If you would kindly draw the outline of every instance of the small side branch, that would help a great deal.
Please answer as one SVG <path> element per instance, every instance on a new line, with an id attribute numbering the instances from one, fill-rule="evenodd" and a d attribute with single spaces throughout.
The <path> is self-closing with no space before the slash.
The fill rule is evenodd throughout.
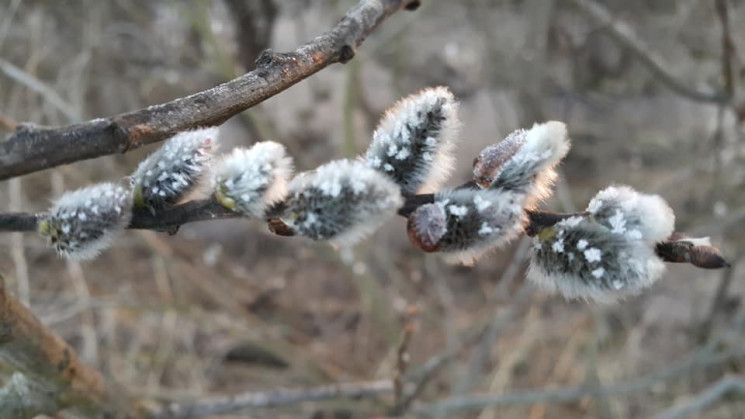
<path id="1" fill-rule="evenodd" d="M 130 151 L 146 144 L 161 141 L 177 132 L 200 127 L 218 125 L 237 114 L 281 92 L 333 63 L 345 63 L 354 57 L 356 49 L 381 22 L 400 9 L 413 9 L 420 4 L 415 0 L 363 0 L 350 10 L 333 29 L 291 52 L 279 53 L 270 50 L 264 51 L 256 61 L 256 69 L 231 81 L 204 91 L 166 103 L 110 117 L 63 127 L 41 127 L 23 123 L 8 140 L 0 143 L 0 180 L 6 179 L 77 161 Z"/>

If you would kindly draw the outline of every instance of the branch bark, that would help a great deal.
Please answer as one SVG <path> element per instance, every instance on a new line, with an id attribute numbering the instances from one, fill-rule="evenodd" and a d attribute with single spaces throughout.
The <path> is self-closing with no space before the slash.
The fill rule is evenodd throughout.
<path id="1" fill-rule="evenodd" d="M 121 417 L 134 414 L 122 392 L 114 391 L 108 387 L 99 373 L 81 362 L 73 348 L 55 335 L 38 320 L 30 310 L 8 292 L 0 276 L 0 360 L 16 371 L 13 378 L 0 392 L 0 396 L 7 396 L 23 389 L 34 388 L 33 395 L 27 404 L 15 407 L 21 411 L 37 414 L 53 414 L 60 410 L 70 408 L 87 417 Z"/>
<path id="2" fill-rule="evenodd" d="M 42 127 L 23 123 L 8 140 L 0 143 L 0 180 L 6 179 L 77 161 L 118 153 L 124 153 L 150 143 L 161 141 L 178 132 L 199 127 L 218 125 L 237 114 L 279 93 L 333 63 L 345 63 L 354 57 L 356 49 L 382 21 L 400 9 L 414 9 L 421 3 L 416 0 L 362 0 L 358 5 L 350 9 L 334 28 L 293 51 L 282 54 L 266 49 L 256 61 L 256 68 L 247 74 L 210 89 L 166 103 L 114 116 L 63 127 Z"/>

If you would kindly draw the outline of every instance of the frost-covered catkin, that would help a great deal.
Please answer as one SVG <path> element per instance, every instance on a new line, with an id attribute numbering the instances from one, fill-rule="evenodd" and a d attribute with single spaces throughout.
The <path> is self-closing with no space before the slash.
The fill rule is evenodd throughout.
<path id="1" fill-rule="evenodd" d="M 549 197 L 552 192 L 551 188 L 557 176 L 554 168 L 568 152 L 570 145 L 565 124 L 556 120 L 540 124 L 535 124 L 530 130 L 520 129 L 510 134 L 502 141 L 484 149 L 474 161 L 474 180 L 484 188 L 508 190 L 523 193 L 526 197 L 525 204 L 527 208 L 532 208 L 536 203 Z"/>
<path id="2" fill-rule="evenodd" d="M 297 234 L 316 240 L 330 240 L 339 245 L 352 245 L 373 232 L 386 220 L 395 215 L 402 202 L 399 188 L 388 178 L 358 161 L 338 160 L 326 164 L 311 172 L 298 175 L 289 183 L 289 192 L 285 208 L 280 219 Z"/>
<path id="3" fill-rule="evenodd" d="M 490 250 L 505 244 L 519 235 L 523 230 L 525 216 L 522 205 L 523 195 L 515 192 L 471 189 L 446 190 L 435 194 L 435 202 L 421 206 L 410 215 L 408 223 L 408 234 L 413 244 L 426 252 L 441 251 L 448 261 L 470 263 Z"/>
<path id="4" fill-rule="evenodd" d="M 169 139 L 163 146 L 139 164 L 137 169 L 131 177 L 133 192 L 134 206 L 155 212 L 169 207 L 176 203 L 199 182 L 217 146 L 218 127 L 201 129 L 182 132 Z"/>
<path id="5" fill-rule="evenodd" d="M 253 217 L 263 217 L 267 208 L 285 198 L 287 191 L 287 183 L 292 173 L 292 159 L 286 155 L 285 147 L 275 142 L 267 141 L 255 144 L 250 149 L 238 148 L 221 160 L 214 171 L 213 188 L 217 200 L 225 207 Z"/>
<path id="6" fill-rule="evenodd" d="M 387 111 L 373 135 L 373 140 L 364 157 L 366 164 L 391 178 L 400 187 L 403 195 L 435 191 L 448 178 L 453 168 L 453 151 L 459 126 L 457 111 L 458 105 L 453 95 L 446 87 L 429 88 L 401 100 Z"/>
<path id="7" fill-rule="evenodd" d="M 656 254 L 654 244 L 666 238 L 672 233 L 675 215 L 663 199 L 657 196 L 641 194 L 628 187 L 610 187 L 598 193 L 587 208 L 590 215 L 572 217 L 542 230 L 534 239 L 534 249 L 528 276 L 530 280 L 550 292 L 558 292 L 569 298 L 593 299 L 602 302 L 611 302 L 625 296 L 637 294 L 660 278 L 664 270 L 664 263 Z"/>
<path id="8" fill-rule="evenodd" d="M 104 183 L 65 193 L 59 198 L 50 210 L 48 215 L 40 221 L 38 231 L 61 256 L 75 260 L 86 260 L 94 258 L 102 250 L 110 246 L 116 238 L 128 225 L 131 218 L 131 195 L 124 187 L 111 183 Z"/>
<path id="9" fill-rule="evenodd" d="M 627 186 L 611 186 L 599 192 L 589 203 L 587 210 L 597 220 L 615 233 L 624 234 L 653 243 L 665 240 L 673 233 L 675 220 L 674 212 L 661 197 L 657 195 L 642 194 Z"/>

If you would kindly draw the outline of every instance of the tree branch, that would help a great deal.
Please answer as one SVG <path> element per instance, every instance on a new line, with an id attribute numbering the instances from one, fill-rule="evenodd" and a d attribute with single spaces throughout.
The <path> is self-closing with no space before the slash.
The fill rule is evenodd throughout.
<path id="1" fill-rule="evenodd" d="M 77 161 L 118 153 L 123 153 L 147 144 L 161 141 L 177 132 L 199 127 L 218 125 L 237 114 L 275 95 L 333 63 L 345 63 L 354 57 L 356 49 L 373 30 L 385 19 L 402 8 L 415 9 L 419 4 L 419 0 L 363 0 L 350 10 L 333 29 L 291 52 L 279 53 L 269 50 L 264 51 L 256 61 L 256 69 L 231 81 L 201 92 L 166 103 L 114 116 L 63 127 L 41 127 L 23 123 L 8 140 L 0 143 L 0 180 L 6 179 Z"/>
<path id="2" fill-rule="evenodd" d="M 656 416 L 655 419 L 674 419 L 685 418 L 708 407 L 729 393 L 745 393 L 745 377 L 739 376 L 733 377 L 725 377 L 715 383 L 702 393 L 691 400 L 680 405 L 676 405 Z"/>
<path id="3" fill-rule="evenodd" d="M 100 374 L 80 361 L 74 350 L 42 324 L 33 313 L 8 292 L 0 275 L 0 360 L 13 368 L 16 372 L 10 382 L 0 392 L 0 397 L 8 397 L 16 392 L 33 388 L 33 401 L 7 408 L 37 414 L 53 414 L 62 409 L 72 408 L 86 417 L 120 417 L 133 413 L 122 393 L 108 388 Z"/>
<path id="4" fill-rule="evenodd" d="M 438 413 L 467 410 L 480 410 L 489 407 L 512 405 L 524 405 L 574 402 L 593 395 L 618 396 L 646 391 L 653 386 L 662 382 L 670 381 L 698 369 L 727 362 L 744 354 L 743 350 L 734 350 L 712 355 L 707 355 L 708 350 L 702 350 L 686 360 L 678 364 L 661 371 L 649 374 L 640 378 L 605 387 L 582 385 L 554 390 L 526 390 L 510 392 L 499 394 L 478 394 L 453 397 L 417 407 L 413 412 L 426 417 Z"/>
<path id="5" fill-rule="evenodd" d="M 673 67 L 665 62 L 664 58 L 654 51 L 650 50 L 646 44 L 637 36 L 631 27 L 624 23 L 615 19 L 605 7 L 592 0 L 569 0 L 577 9 L 598 24 L 608 29 L 609 33 L 617 42 L 625 47 L 663 84 L 673 91 L 694 101 L 726 104 L 731 100 L 725 92 L 715 91 L 704 91 L 691 87 L 691 83 L 680 80 L 667 69 Z"/>
<path id="6" fill-rule="evenodd" d="M 229 413 L 251 408 L 261 408 L 291 405 L 311 401 L 317 401 L 346 398 L 370 398 L 393 392 L 393 384 L 391 380 L 381 380 L 379 381 L 335 384 L 303 389 L 277 389 L 265 391 L 250 392 L 229 396 L 201 400 L 196 402 L 179 404 L 174 402 L 161 409 L 154 410 L 149 416 L 154 419 L 167 418 L 200 417 L 210 415 Z"/>
<path id="7" fill-rule="evenodd" d="M 135 210 L 128 229 L 152 230 L 175 234 L 181 225 L 201 221 L 237 218 L 244 218 L 240 214 L 222 206 L 212 197 L 202 200 L 190 201 L 156 213 L 143 210 Z M 682 234 L 676 232 L 673 239 L 657 244 L 656 253 L 663 261 L 673 263 L 688 263 L 701 268 L 716 269 L 730 266 L 716 247 L 699 243 L 694 239 L 686 240 Z M 36 231 L 39 222 L 46 214 L 17 213 L 0 213 L 0 232 L 27 232 Z M 527 210 L 529 222 L 524 232 L 531 237 L 539 233 L 542 229 L 550 227 L 562 220 L 576 216 L 587 216 L 586 212 L 574 213 L 558 213 Z M 427 203 L 435 202 L 432 194 L 406 196 L 404 204 L 398 212 L 400 216 L 407 217 L 418 207 Z M 278 219 L 271 216 L 266 220 L 270 231 L 281 236 L 294 236 L 293 232 Z M 470 181 L 461 187 L 470 187 Z M 281 208 L 281 202 L 273 209 Z"/>

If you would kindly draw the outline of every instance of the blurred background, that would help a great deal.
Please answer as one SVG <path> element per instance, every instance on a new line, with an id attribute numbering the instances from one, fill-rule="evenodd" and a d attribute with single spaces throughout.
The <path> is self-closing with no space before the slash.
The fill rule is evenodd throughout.
<path id="1" fill-rule="evenodd" d="M 395 219 L 348 255 L 341 255 L 326 244 L 274 236 L 260 223 L 235 220 L 184 225 L 176 236 L 132 230 L 95 261 L 81 264 L 61 260 L 33 234 L 0 234 L 0 269 L 12 290 L 90 363 L 138 395 L 176 400 L 239 391 L 391 378 L 396 370 L 396 353 L 406 324 L 416 326 L 407 348 L 413 372 L 428 361 L 436 365 L 410 409 L 431 416 L 482 418 L 642 418 L 691 401 L 719 379 L 745 369 L 745 310 L 742 306 L 745 269 L 745 132 L 731 109 L 672 92 L 637 57 L 611 37 L 607 27 L 596 24 L 565 0 L 425 1 L 417 12 L 395 14 L 371 35 L 348 65 L 336 64 L 222 125 L 222 152 L 269 138 L 286 144 L 299 170 L 309 170 L 331 159 L 363 153 L 380 116 L 395 100 L 427 86 L 448 85 L 461 101 L 462 131 L 453 186 L 468 180 L 474 155 L 515 129 L 551 119 L 567 122 L 573 142 L 553 198 L 542 208 L 559 211 L 581 211 L 598 189 L 617 182 L 663 196 L 677 212 L 677 230 L 711 238 L 734 266 L 718 272 L 671 264 L 665 277 L 645 293 L 609 307 L 542 294 L 523 279 L 530 243 L 523 239 L 469 267 L 446 265 L 438 256 L 419 253 L 407 241 L 404 219 Z M 10 134 L 14 122 L 60 125 L 137 109 L 205 89 L 249 71 L 262 49 L 291 50 L 331 27 L 356 0 L 160 0 L 0 0 L 0 135 Z M 704 91 L 724 90 L 721 23 L 712 0 L 597 0 L 629 25 L 684 85 Z M 0 210 L 44 211 L 64 190 L 128 175 L 153 147 L 29 175 L 0 184 Z M 367 417 L 385 414 L 390 398 L 313 403 L 250 413 L 252 417 Z M 569 398 L 509 399 L 498 407 L 445 411 L 432 403 L 471 393 L 527 395 L 526 390 L 558 391 L 579 386 L 594 388 Z M 745 1 L 728 1 L 736 84 L 745 90 Z M 744 418 L 745 398 L 728 396 L 702 411 L 700 418 Z"/>

